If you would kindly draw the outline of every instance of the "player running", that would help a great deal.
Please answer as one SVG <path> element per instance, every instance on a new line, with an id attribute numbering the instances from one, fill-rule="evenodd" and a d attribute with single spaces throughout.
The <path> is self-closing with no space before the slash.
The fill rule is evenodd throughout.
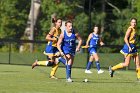
<path id="1" fill-rule="evenodd" d="M 125 43 L 122 50 L 120 51 L 124 56 L 124 63 L 120 63 L 112 67 L 110 65 L 109 69 L 110 75 L 112 78 L 114 74 L 114 71 L 121 68 L 126 67 L 129 65 L 131 58 L 132 57 L 136 65 L 137 79 L 140 80 L 140 68 L 139 55 L 137 51 L 136 44 L 135 46 L 136 38 L 137 29 L 136 28 L 137 20 L 136 18 L 132 18 L 130 22 L 130 25 L 127 30 L 124 38 Z"/>
<path id="2" fill-rule="evenodd" d="M 97 53 L 97 48 L 98 42 L 99 42 L 101 46 L 105 44 L 103 43 L 101 38 L 98 33 L 99 33 L 99 29 L 98 26 L 95 25 L 93 29 L 93 32 L 89 34 L 88 38 L 86 42 L 86 46 L 84 47 L 87 47 L 90 55 L 89 62 L 87 64 L 86 68 L 85 73 L 89 74 L 93 73 L 90 71 L 90 67 L 93 62 L 94 59 L 95 61 L 95 62 L 97 69 L 97 73 L 100 74 L 104 72 L 104 71 L 100 69 L 99 57 Z"/>
<path id="3" fill-rule="evenodd" d="M 61 33 L 61 29 L 60 28 L 62 24 L 62 19 L 58 18 L 59 19 L 54 20 L 54 24 L 55 24 L 50 31 L 48 35 L 47 33 L 46 40 L 48 40 L 48 45 L 47 43 L 46 48 L 44 52 L 44 53 L 47 57 L 48 60 L 46 61 L 38 61 L 36 60 L 32 65 L 32 69 L 36 66 L 52 66 L 52 69 L 50 74 L 50 78 L 55 79 L 57 79 L 55 76 L 56 71 L 58 67 L 59 61 L 60 61 L 65 64 L 65 59 L 60 57 L 59 58 L 60 54 L 57 48 L 57 42 L 59 37 Z"/>
<path id="4" fill-rule="evenodd" d="M 66 76 L 67 82 L 72 82 L 71 75 L 71 70 L 74 59 L 75 53 L 76 50 L 78 52 L 80 49 L 81 43 L 82 45 L 82 40 L 79 34 L 74 30 L 72 26 L 72 22 L 70 21 L 66 21 L 65 26 L 66 28 L 62 34 L 61 34 L 57 44 L 57 47 L 61 54 L 66 60 Z M 76 46 L 76 37 L 79 41 L 77 48 Z"/>

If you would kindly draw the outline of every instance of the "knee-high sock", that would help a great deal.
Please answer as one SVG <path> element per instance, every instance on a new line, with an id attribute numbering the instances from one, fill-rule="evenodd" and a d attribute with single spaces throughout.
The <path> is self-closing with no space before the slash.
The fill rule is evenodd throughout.
<path id="1" fill-rule="evenodd" d="M 57 70 L 59 64 L 54 64 L 52 67 L 52 69 L 50 75 L 50 76 L 54 76 Z"/>
<path id="2" fill-rule="evenodd" d="M 66 76 L 67 80 L 69 78 L 71 78 L 71 65 L 66 65 Z"/>
<path id="3" fill-rule="evenodd" d="M 37 64 L 43 66 L 47 66 L 48 65 L 48 61 L 38 61 Z"/>
<path id="4" fill-rule="evenodd" d="M 97 70 L 99 71 L 100 69 L 100 65 L 99 61 L 97 61 L 95 62 Z"/>
<path id="5" fill-rule="evenodd" d="M 87 65 L 86 69 L 89 70 L 91 66 L 92 62 L 89 61 L 87 64 Z"/>
<path id="6" fill-rule="evenodd" d="M 136 70 L 137 74 L 137 78 L 140 79 L 140 68 L 137 68 Z"/>
<path id="7" fill-rule="evenodd" d="M 66 65 L 66 61 L 63 57 L 59 57 L 59 60 L 58 61 L 64 64 L 65 65 Z"/>
<path id="8" fill-rule="evenodd" d="M 122 68 L 123 68 L 123 67 L 122 63 L 120 63 L 112 67 L 112 70 L 116 70 Z"/>

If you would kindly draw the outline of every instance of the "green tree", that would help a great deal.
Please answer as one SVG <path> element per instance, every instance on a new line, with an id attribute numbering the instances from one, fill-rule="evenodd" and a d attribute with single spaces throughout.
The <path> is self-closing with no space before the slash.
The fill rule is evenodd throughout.
<path id="1" fill-rule="evenodd" d="M 13 38 L 11 39 L 20 38 L 23 34 L 26 23 L 26 21 L 28 14 L 27 16 L 28 12 L 27 14 L 28 11 L 30 2 L 25 2 L 25 0 L 1 0 L 0 3 L 0 25 L 1 23 L 0 28 L 0 38 Z"/>
<path id="2" fill-rule="evenodd" d="M 114 1 L 107 0 L 111 2 L 108 2 L 112 4 L 116 7 L 115 8 L 113 7 L 108 7 L 111 5 L 108 5 L 107 10 L 108 8 L 109 12 L 106 12 L 106 29 L 104 33 L 105 38 L 104 38 L 108 45 L 123 45 L 124 41 L 123 39 L 128 26 L 129 26 L 130 19 L 133 17 L 139 18 L 138 17 L 139 13 L 138 12 L 138 10 L 137 10 L 139 6 L 138 5 L 138 0 L 121 0 L 121 3 L 124 3 L 122 4 L 121 5 L 119 1 L 118 3 L 118 0 L 112 0 Z M 120 49 L 115 48 L 117 49 L 112 49 L 112 53 L 113 52 L 120 50 Z M 135 11 L 136 9 L 137 11 Z"/>
<path id="3" fill-rule="evenodd" d="M 48 31 L 50 30 L 51 24 L 51 15 L 55 13 L 57 14 L 57 18 L 59 18 L 59 17 L 63 19 L 64 20 L 72 19 L 74 21 L 74 25 L 77 24 L 77 18 L 79 19 L 82 17 L 76 17 L 82 15 L 83 9 L 84 9 L 82 4 L 84 3 L 81 1 L 85 1 L 84 0 L 80 1 L 78 0 L 70 1 L 72 0 L 65 1 L 67 0 L 60 0 L 60 2 L 55 2 L 58 0 L 53 1 L 51 0 L 47 0 L 47 3 L 46 0 L 42 0 L 41 7 L 41 11 L 38 21 L 37 25 L 38 31 L 39 29 L 37 36 L 36 34 L 36 38 L 44 40 L 44 37 L 41 36 L 45 36 Z M 80 23 L 80 26 L 82 26 L 82 23 Z M 76 28 L 78 27 L 76 26 L 75 26 Z M 84 16 L 83 17 L 84 19 Z M 80 30 L 81 32 L 81 29 Z"/>
<path id="4" fill-rule="evenodd" d="M 92 28 L 94 24 L 98 24 L 101 26 L 102 32 L 102 37 L 105 42 L 105 44 L 110 45 L 122 45 L 124 42 L 123 37 L 124 39 L 125 32 L 129 24 L 130 17 L 134 17 L 138 18 L 138 29 L 140 29 L 140 0 L 92 0 L 91 13 L 91 20 L 89 18 L 88 9 L 83 9 L 89 7 L 87 1 L 86 7 L 84 7 L 85 5 L 85 0 L 41 0 L 41 5 L 40 14 L 37 21 L 35 33 L 35 39 L 44 40 L 45 40 L 46 32 L 47 34 L 50 29 L 51 25 L 51 15 L 55 13 L 56 13 L 58 18 L 59 17 L 63 19 L 63 20 L 72 19 L 74 26 L 80 33 L 83 39 L 86 40 L 88 35 L 92 30 L 93 29 L 89 30 L 89 25 L 91 21 L 91 25 Z M 25 29 L 28 18 L 28 16 L 30 9 L 31 4 L 31 0 L 1 0 L 0 3 L 0 38 L 5 38 L 20 39 L 24 34 Z M 108 51 L 112 52 L 116 52 L 120 49 L 108 49 Z M 100 51 L 104 52 L 106 50 L 104 49 Z"/>

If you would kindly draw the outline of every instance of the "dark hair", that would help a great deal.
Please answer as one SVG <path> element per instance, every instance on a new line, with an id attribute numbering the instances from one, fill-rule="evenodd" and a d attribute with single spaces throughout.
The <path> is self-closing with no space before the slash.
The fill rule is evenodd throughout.
<path id="1" fill-rule="evenodd" d="M 94 30 L 96 26 L 97 28 L 98 26 L 98 34 L 100 34 L 100 28 L 99 24 L 95 24 L 93 27 Z"/>
<path id="2" fill-rule="evenodd" d="M 63 20 L 60 18 L 56 18 L 58 19 L 52 18 L 52 23 L 54 23 L 58 21 L 59 20 Z"/>
<path id="3" fill-rule="evenodd" d="M 137 23 L 137 19 L 135 18 L 131 18 L 130 22 L 132 20 L 136 20 Z"/>
<path id="4" fill-rule="evenodd" d="M 94 27 L 99 27 L 99 25 L 95 24 Z"/>
<path id="5" fill-rule="evenodd" d="M 65 23 L 65 27 L 67 24 L 68 23 L 72 23 L 72 21 L 71 20 L 67 20 Z"/>
<path id="6" fill-rule="evenodd" d="M 98 24 L 95 24 L 92 29 L 94 29 L 96 27 L 100 28 Z"/>

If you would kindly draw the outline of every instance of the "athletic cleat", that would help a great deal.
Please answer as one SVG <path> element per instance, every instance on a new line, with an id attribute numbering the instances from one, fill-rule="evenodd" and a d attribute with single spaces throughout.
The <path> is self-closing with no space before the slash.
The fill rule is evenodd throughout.
<path id="1" fill-rule="evenodd" d="M 85 73 L 89 74 L 93 73 L 89 70 L 85 70 Z"/>
<path id="2" fill-rule="evenodd" d="M 55 76 L 50 76 L 50 79 L 59 79 Z"/>
<path id="3" fill-rule="evenodd" d="M 104 71 L 100 69 L 98 72 L 98 74 L 100 74 L 104 73 Z"/>
<path id="4" fill-rule="evenodd" d="M 37 64 L 38 60 L 34 60 L 36 61 L 32 64 L 32 69 L 37 66 Z"/>
<path id="5" fill-rule="evenodd" d="M 111 66 L 109 66 L 109 71 L 110 77 L 113 77 L 114 72 L 111 68 L 113 67 Z"/>
<path id="6" fill-rule="evenodd" d="M 69 78 L 65 81 L 68 82 L 73 82 L 71 78 Z"/>

